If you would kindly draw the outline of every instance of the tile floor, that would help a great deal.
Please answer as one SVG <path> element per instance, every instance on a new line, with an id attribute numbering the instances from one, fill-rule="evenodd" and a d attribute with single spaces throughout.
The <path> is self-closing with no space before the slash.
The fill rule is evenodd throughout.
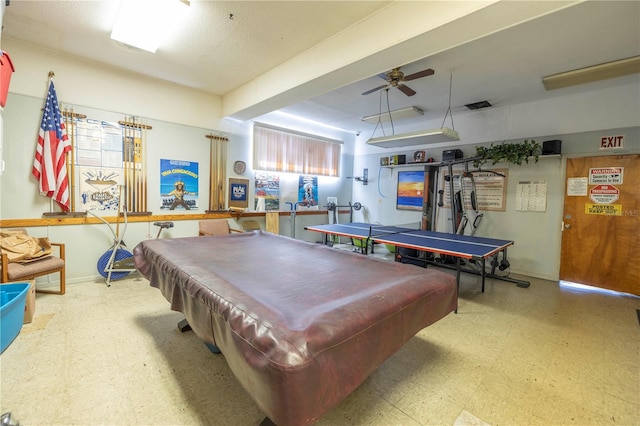
<path id="1" fill-rule="evenodd" d="M 458 314 L 451 314 L 418 334 L 368 378 L 362 386 L 320 420 L 317 425 L 561 425 L 640 425 L 640 329 L 637 312 L 640 307 L 640 298 L 562 289 L 555 282 L 519 277 L 531 281 L 530 288 L 520 288 L 511 283 L 488 279 L 485 293 L 480 293 L 479 276 L 464 274 L 462 282 Z M 180 333 L 176 326 L 183 316 L 171 310 L 162 295 L 142 278 L 132 276 L 106 287 L 102 281 L 69 284 L 65 296 L 37 294 L 35 321 L 26 325 L 0 358 L 1 412 L 10 411 L 22 425 L 258 425 L 264 417 L 235 379 L 222 356 L 213 354 L 191 332 Z"/>

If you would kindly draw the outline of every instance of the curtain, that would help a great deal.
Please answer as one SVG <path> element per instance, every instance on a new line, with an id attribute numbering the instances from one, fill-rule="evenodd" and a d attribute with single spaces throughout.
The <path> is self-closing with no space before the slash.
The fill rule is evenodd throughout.
<path id="1" fill-rule="evenodd" d="M 317 136 L 305 134 L 261 124 L 255 123 L 253 135 L 253 169 L 256 170 L 339 177 L 339 170 L 342 142 L 322 138 Z"/>

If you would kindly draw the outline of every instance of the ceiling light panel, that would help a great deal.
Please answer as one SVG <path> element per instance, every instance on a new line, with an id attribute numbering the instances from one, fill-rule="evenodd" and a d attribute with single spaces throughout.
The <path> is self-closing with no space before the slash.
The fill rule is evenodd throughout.
<path id="1" fill-rule="evenodd" d="M 120 6 L 119 12 L 111 34 L 111 38 L 122 43 L 153 53 L 172 35 L 173 31 L 180 23 L 188 13 L 190 4 L 188 0 L 123 0 Z"/>
<path id="2" fill-rule="evenodd" d="M 391 148 L 438 143 L 459 141 L 459 134 L 455 130 L 448 128 L 441 128 L 439 129 L 434 129 L 384 137 L 372 138 L 367 141 L 369 145 L 387 148 Z"/>
<path id="3" fill-rule="evenodd" d="M 424 111 L 416 106 L 405 108 L 368 116 L 364 117 L 360 120 L 374 124 L 381 122 L 400 120 L 402 119 L 419 117 L 424 115 Z"/>
<path id="4" fill-rule="evenodd" d="M 614 78 L 636 73 L 640 73 L 640 56 L 619 60 L 574 70 L 544 77 L 542 80 L 544 86 L 547 91 L 552 90 Z"/>

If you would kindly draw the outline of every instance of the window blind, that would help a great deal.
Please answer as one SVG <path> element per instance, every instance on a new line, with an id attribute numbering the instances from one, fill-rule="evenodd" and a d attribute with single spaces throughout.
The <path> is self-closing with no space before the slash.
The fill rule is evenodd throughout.
<path id="1" fill-rule="evenodd" d="M 253 129 L 253 169 L 257 170 L 339 177 L 339 171 L 342 142 L 321 137 L 258 123 L 254 123 Z"/>

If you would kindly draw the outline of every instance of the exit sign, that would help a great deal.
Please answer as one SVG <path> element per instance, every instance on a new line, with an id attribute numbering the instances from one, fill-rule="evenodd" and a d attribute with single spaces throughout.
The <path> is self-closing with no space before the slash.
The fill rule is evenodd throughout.
<path id="1" fill-rule="evenodd" d="M 613 136 L 603 136 L 600 141 L 600 150 L 619 149 L 624 147 L 624 135 L 615 135 Z"/>

